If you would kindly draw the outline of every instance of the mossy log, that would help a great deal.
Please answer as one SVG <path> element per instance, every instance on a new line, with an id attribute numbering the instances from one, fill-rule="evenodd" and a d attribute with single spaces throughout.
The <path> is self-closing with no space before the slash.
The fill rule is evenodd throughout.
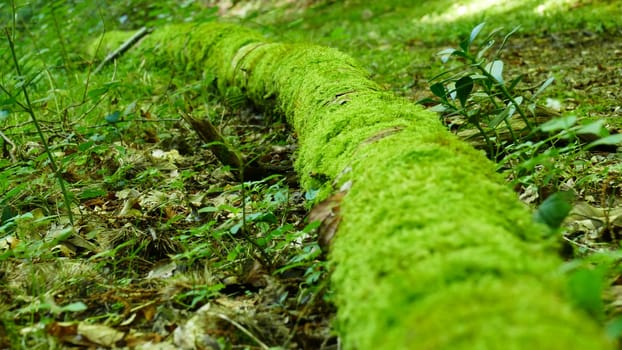
<path id="1" fill-rule="evenodd" d="M 154 49 L 160 59 L 183 69 L 206 71 L 213 80 L 214 87 L 224 93 L 231 87 L 239 88 L 255 105 L 275 108 L 284 114 L 298 135 L 299 145 L 296 166 L 304 188 L 322 188 L 322 196 L 327 198 L 334 184 L 352 183 L 340 206 L 341 223 L 329 255 L 334 268 L 332 281 L 338 313 L 336 325 L 345 349 L 609 349 L 613 345 L 595 321 L 573 305 L 566 292 L 566 278 L 560 271 L 561 260 L 556 254 L 554 245 L 543 239 L 544 228 L 532 222 L 529 210 L 521 204 L 484 155 L 445 130 L 435 115 L 385 90 L 369 79 L 367 72 L 350 57 L 336 50 L 312 45 L 272 43 L 254 31 L 230 24 L 209 23 L 180 25 L 157 30 L 139 46 Z"/>

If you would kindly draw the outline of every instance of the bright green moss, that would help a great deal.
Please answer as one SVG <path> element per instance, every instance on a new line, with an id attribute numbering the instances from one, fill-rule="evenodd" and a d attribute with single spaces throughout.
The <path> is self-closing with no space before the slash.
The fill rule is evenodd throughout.
<path id="1" fill-rule="evenodd" d="M 604 347 L 606 343 L 595 326 L 567 305 L 561 296 L 563 277 L 555 274 L 560 260 L 540 242 L 541 228 L 531 223 L 530 216 L 516 200 L 510 190 L 500 183 L 490 164 L 481 156 L 450 136 L 442 133 L 424 134 L 413 127 L 364 147 L 353 166 L 354 184 L 342 206 L 344 217 L 334 248 L 332 258 L 336 265 L 333 282 L 343 293 L 338 293 L 339 319 L 345 332 L 345 344 L 362 349 L 387 348 L 497 348 L 491 344 L 498 343 L 500 348 L 524 348 L 528 343 L 540 348 L 550 348 L 557 340 L 543 330 L 564 326 L 558 333 L 573 334 L 568 328 L 586 322 L 591 324 L 587 343 L 593 342 L 591 348 Z M 470 289 L 481 284 L 504 285 L 497 292 L 485 298 Z M 516 298 L 505 298 L 504 293 L 511 295 L 513 288 L 529 290 L 518 307 Z M 468 327 L 471 333 L 467 339 L 452 334 L 454 327 Z M 556 307 L 542 309 L 540 300 L 556 300 Z M 399 324 L 408 326 L 382 327 L 377 324 Z M 413 337 L 411 332 L 425 332 L 425 336 Z M 400 336 L 387 337 L 388 328 Z M 440 302 L 435 309 L 430 304 L 430 299 Z M 428 326 L 437 333 L 427 333 Z M 514 343 L 509 342 L 515 332 Z M 526 288 L 534 284 L 539 288 Z M 567 339 L 559 343 L 572 343 Z"/>
<path id="2" fill-rule="evenodd" d="M 339 175 L 341 183 L 351 180 L 352 186 L 342 204 L 342 221 L 330 258 L 334 266 L 333 282 L 338 310 L 337 325 L 347 349 L 492 349 L 603 349 L 611 346 L 593 320 L 571 306 L 564 293 L 565 277 L 557 272 L 561 262 L 548 243 L 542 240 L 543 228 L 532 223 L 530 214 L 495 172 L 494 167 L 483 155 L 444 130 L 435 116 L 404 100 L 381 90 L 351 58 L 337 51 L 316 46 L 267 43 L 257 33 L 229 24 L 175 26 L 150 36 L 147 47 L 154 47 L 164 61 L 183 66 L 184 70 L 205 69 L 215 80 L 215 86 L 223 92 L 233 84 L 257 105 L 278 108 L 295 128 L 299 138 L 299 151 L 296 166 L 305 187 L 318 185 L 310 173 L 322 173 L 329 179 L 324 189 Z"/>
<path id="3" fill-rule="evenodd" d="M 583 334 L 598 334 L 598 330 L 593 323 L 586 323 L 575 315 L 576 311 L 569 307 L 567 302 L 550 293 L 550 288 L 537 278 L 511 277 L 502 278 L 472 278 L 445 288 L 442 293 L 435 293 L 418 300 L 414 312 L 394 314 L 397 318 L 388 322 L 409 325 L 411 327 L 386 327 L 384 337 L 374 339 L 374 343 L 356 344 L 359 348 L 382 349 L 502 349 L 507 350 L 542 349 L 588 349 L 605 348 L 609 346 L 605 340 L 576 335 L 576 330 L 581 329 Z M 392 343 L 387 344 L 383 339 L 391 339 Z M 400 302 L 406 298 L 393 299 Z M 543 314 L 547 315 L 546 319 L 541 318 Z"/>

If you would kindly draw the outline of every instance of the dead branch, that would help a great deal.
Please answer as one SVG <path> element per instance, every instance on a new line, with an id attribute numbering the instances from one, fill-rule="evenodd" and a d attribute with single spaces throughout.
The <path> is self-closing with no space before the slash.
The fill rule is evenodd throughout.
<path id="1" fill-rule="evenodd" d="M 0 138 L 2 138 L 5 142 L 4 146 L 12 161 L 15 162 L 17 161 L 15 155 L 15 153 L 17 148 L 15 144 L 1 131 L 0 132 Z M 6 146 L 8 143 L 11 147 L 9 151 L 6 147 Z"/>
<path id="2" fill-rule="evenodd" d="M 108 64 L 122 55 L 133 46 L 142 38 L 152 32 L 152 29 L 143 27 L 131 37 L 127 40 L 118 48 L 114 51 L 106 56 L 105 58 L 98 66 L 94 71 L 93 74 L 96 74 Z"/>
<path id="3" fill-rule="evenodd" d="M 189 114 L 182 111 L 179 111 L 183 119 L 191 125 L 202 141 L 206 143 L 211 151 L 222 164 L 229 166 L 237 173 L 242 169 L 243 165 L 241 157 L 227 145 L 223 137 L 211 122 L 207 118 L 199 119 L 194 117 Z"/>

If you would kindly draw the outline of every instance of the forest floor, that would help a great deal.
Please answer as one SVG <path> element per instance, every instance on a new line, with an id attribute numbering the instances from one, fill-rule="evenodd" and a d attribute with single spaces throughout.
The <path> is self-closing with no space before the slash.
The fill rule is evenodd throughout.
<path id="1" fill-rule="evenodd" d="M 188 20 L 231 20 L 262 31 L 270 40 L 314 43 L 338 48 L 359 60 L 374 80 L 414 103 L 432 97 L 429 79 L 459 63 L 442 64 L 436 52 L 455 46 L 479 23 L 486 21 L 486 32 L 502 24 L 501 38 L 518 24 L 523 28 L 510 37 L 501 54 L 507 77 L 523 76 L 517 88 L 529 95 L 551 76 L 556 80 L 536 100 L 554 121 L 576 116 L 574 123 L 558 128 L 543 141 L 529 139 L 516 146 L 499 139 L 500 153 L 493 157 L 521 200 L 534 209 L 555 191 L 574 192 L 573 208 L 559 236 L 569 264 L 581 260 L 593 265 L 601 279 L 586 281 L 584 291 L 597 305 L 602 323 L 612 337 L 622 336 L 622 275 L 619 246 L 622 232 L 622 155 L 619 143 L 587 148 L 588 143 L 622 131 L 622 29 L 613 17 L 621 11 L 618 1 L 564 1 L 560 9 L 540 8 L 534 0 L 511 7 L 478 8 L 477 2 L 425 1 L 416 8 L 398 1 L 303 1 L 196 1 L 180 7 L 176 1 L 124 1 L 110 7 L 104 15 L 87 5 L 62 4 L 55 8 L 36 2 L 37 9 L 21 6 L 14 36 L 0 45 L 0 61 L 13 62 L 14 51 L 21 71 L 12 64 L 1 65 L 0 124 L 2 152 L 0 170 L 0 349 L 29 349 L 114 347 L 174 349 L 178 348 L 247 349 L 339 349 L 339 342 L 331 323 L 334 316 L 326 255 L 317 243 L 316 223 L 307 219 L 316 192 L 300 188 L 292 168 L 297 140 L 280 116 L 252 109 L 238 96 L 218 96 L 205 89 L 200 72 L 180 73 L 172 67 L 151 68 L 122 58 L 97 74 L 91 74 L 97 63 L 82 53 L 85 40 L 96 38 L 105 28 L 135 29 L 145 25 L 154 27 Z M 261 180 L 241 182 L 212 153 L 180 117 L 184 113 L 211 119 L 231 146 L 247 157 L 284 170 Z M 34 112 L 66 187 L 73 217 L 68 217 L 61 190 L 29 111 Z M 469 123 L 441 113 L 438 119 L 459 135 Z M 592 126 L 586 138 L 570 138 L 564 133 L 584 125 Z M 12 12 L 8 5 L 0 5 L 1 19 Z M 30 95 L 30 103 L 25 100 L 23 86 Z"/>

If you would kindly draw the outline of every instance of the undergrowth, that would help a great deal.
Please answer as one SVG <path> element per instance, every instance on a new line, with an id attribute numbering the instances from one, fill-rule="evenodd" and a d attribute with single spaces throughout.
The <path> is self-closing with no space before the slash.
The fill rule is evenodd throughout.
<path id="1" fill-rule="evenodd" d="M 13 2 L 0 5 L 1 18 L 9 18 L 1 59 L 14 64 L 1 66 L 0 126 L 3 156 L 0 162 L 0 222 L 0 348 L 42 348 L 78 344 L 86 346 L 119 346 L 118 331 L 124 342 L 142 343 L 191 328 L 189 314 L 210 305 L 229 305 L 218 313 L 216 344 L 229 349 L 232 344 L 281 345 L 325 342 L 333 336 L 326 331 L 331 307 L 324 301 L 326 268 L 313 234 L 316 225 L 306 223 L 305 197 L 292 176 L 272 176 L 259 181 L 238 181 L 226 166 L 221 166 L 180 117 L 180 110 L 209 117 L 231 144 L 271 164 L 291 166 L 292 140 L 279 120 L 219 99 L 207 91 L 199 72 L 180 72 L 170 66 L 153 71 L 140 60 L 120 59 L 96 74 L 97 61 L 82 51 L 82 42 L 98 35 L 109 26 L 133 27 L 191 20 L 213 20 L 216 8 L 192 2 L 182 4 L 124 1 L 105 9 L 63 1 Z M 97 338 L 98 334 L 109 334 L 112 344 Z"/>

